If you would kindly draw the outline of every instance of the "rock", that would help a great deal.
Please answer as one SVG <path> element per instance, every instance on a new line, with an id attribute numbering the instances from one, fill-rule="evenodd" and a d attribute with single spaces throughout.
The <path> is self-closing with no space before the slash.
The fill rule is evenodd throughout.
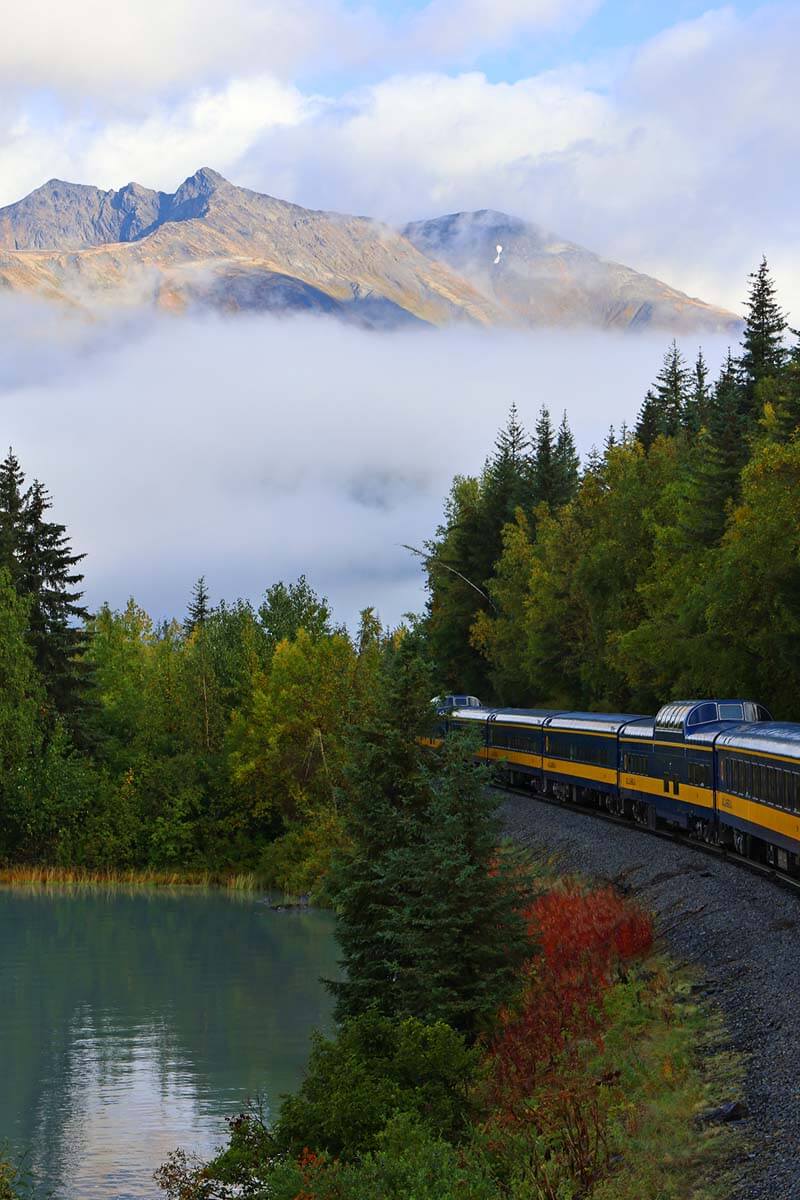
<path id="1" fill-rule="evenodd" d="M 703 1125 L 729 1123 L 743 1120 L 749 1116 L 749 1108 L 744 1100 L 733 1100 L 725 1103 L 715 1108 L 707 1110 L 699 1115 L 696 1119 L 698 1124 Z"/>

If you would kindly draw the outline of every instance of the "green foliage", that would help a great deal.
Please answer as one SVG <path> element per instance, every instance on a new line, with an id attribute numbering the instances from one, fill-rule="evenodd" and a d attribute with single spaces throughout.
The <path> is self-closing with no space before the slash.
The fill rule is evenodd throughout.
<path id="1" fill-rule="evenodd" d="M 520 513 L 501 530 L 502 551 L 484 588 L 489 600 L 475 607 L 469 633 L 471 648 L 485 659 L 484 680 L 501 703 L 652 711 L 675 695 L 748 694 L 788 719 L 800 715 L 800 666 L 794 654 L 797 514 L 793 501 L 796 440 L 800 426 L 800 342 L 786 346 L 787 327 L 765 261 L 752 276 L 741 359 L 728 355 L 712 385 L 701 350 L 690 373 L 675 341 L 668 349 L 654 385 L 645 396 L 634 438 L 610 434 L 603 454 L 591 453 L 577 491 L 560 507 Z M 457 627 L 462 637 L 465 615 L 449 625 L 452 606 L 443 605 L 427 617 L 436 634 L 427 642 L 436 664 L 437 681 L 455 691 L 466 690 L 479 671 L 459 679 L 447 639 Z"/>
<path id="2" fill-rule="evenodd" d="M 458 1149 L 411 1114 L 403 1112 L 392 1118 L 377 1138 L 375 1150 L 367 1154 L 356 1164 L 321 1156 L 305 1156 L 300 1160 L 286 1160 L 269 1174 L 269 1200 L 297 1200 L 297 1196 L 310 1196 L 317 1200 L 414 1200 L 499 1200 L 501 1194 L 487 1167 L 479 1154 Z"/>
<path id="3" fill-rule="evenodd" d="M 741 372 L 748 399 L 755 410 L 757 387 L 764 379 L 779 376 L 786 363 L 787 355 L 784 339 L 788 324 L 776 298 L 776 290 L 768 268 L 766 257 L 763 257 L 757 270 L 749 275 L 750 284 L 747 301 L 747 308 L 740 363 Z"/>
<path id="4" fill-rule="evenodd" d="M 195 583 L 187 610 L 187 615 L 183 623 L 184 632 L 189 635 L 199 627 L 204 626 L 208 618 L 210 610 L 209 595 L 204 576 L 201 575 Z"/>
<path id="5" fill-rule="evenodd" d="M 469 1091 L 477 1060 L 460 1035 L 443 1022 L 426 1024 L 412 1017 L 399 1021 L 370 1010 L 344 1023 L 334 1041 L 315 1037 L 306 1076 L 299 1092 L 284 1099 L 274 1131 L 276 1146 L 297 1156 L 306 1148 L 351 1160 L 374 1148 L 388 1121 L 400 1114 L 410 1114 L 451 1142 L 463 1137 L 471 1110 Z"/>
<path id="6" fill-rule="evenodd" d="M 311 639 L 317 639 L 331 633 L 331 613 L 326 599 L 318 597 L 306 580 L 302 574 L 297 581 L 288 585 L 278 582 L 267 589 L 264 601 L 258 610 L 259 620 L 272 650 L 282 641 L 294 638 L 302 628 Z"/>
<path id="7" fill-rule="evenodd" d="M 431 654 L 437 664 L 440 690 L 470 691 L 488 699 L 495 681 L 471 635 L 474 624 L 492 615 L 496 608 L 488 587 L 503 552 L 505 526 L 514 521 L 519 510 L 533 523 L 538 505 L 545 504 L 555 509 L 571 500 L 578 483 L 578 458 L 565 413 L 555 435 L 548 410 L 542 407 L 533 437 L 528 436 L 520 422 L 516 406 L 512 405 L 507 425 L 501 430 L 480 479 L 456 477 L 446 505 L 444 522 L 429 545 L 426 561 L 429 595 L 426 634 Z"/>
<path id="8" fill-rule="evenodd" d="M 338 862 L 331 884 L 339 916 L 338 932 L 346 978 L 333 986 L 339 1018 L 352 1017 L 375 1005 L 385 1015 L 444 1021 L 473 1038 L 514 988 L 518 966 L 530 950 L 521 914 L 522 887 L 518 864 L 509 853 L 498 853 L 497 797 L 486 789 L 486 774 L 473 763 L 474 745 L 460 738 L 449 739 L 440 760 L 431 762 L 415 739 L 429 730 L 431 685 L 428 670 L 413 648 L 402 644 L 384 671 L 375 712 L 353 735 L 343 795 L 344 828 L 352 850 Z"/>
<path id="9" fill-rule="evenodd" d="M 65 718 L 76 736 L 81 737 L 84 697 L 88 677 L 83 654 L 85 643 L 83 624 L 89 613 L 82 604 L 80 586 L 84 576 L 76 569 L 85 555 L 72 553 L 64 525 L 45 519 L 53 501 L 38 479 L 26 488 L 24 472 L 10 449 L 0 468 L 0 562 L 17 594 L 28 602 L 26 638 L 32 650 L 34 662 L 42 683 L 51 721 Z"/>

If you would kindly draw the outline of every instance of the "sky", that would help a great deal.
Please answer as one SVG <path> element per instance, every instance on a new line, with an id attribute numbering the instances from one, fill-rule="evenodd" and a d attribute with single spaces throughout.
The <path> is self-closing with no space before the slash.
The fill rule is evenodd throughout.
<path id="1" fill-rule="evenodd" d="M 170 191 L 201 165 L 216 168 L 234 182 L 312 207 L 368 214 L 394 223 L 478 207 L 509 211 L 711 302 L 740 311 L 748 273 L 766 253 L 786 308 L 800 323 L 800 173 L 796 114 L 800 109 L 800 7 L 795 3 L 721 5 L 643 0 L 297 0 L 138 0 L 109 12 L 106 2 L 0 1 L 15 36 L 0 39 L 0 206 L 54 177 L 118 188 L 131 180 Z M 6 431 L 29 469 L 49 485 L 78 548 L 86 550 L 90 599 L 122 603 L 133 590 L 158 614 L 182 604 L 194 578 L 204 570 L 216 595 L 256 594 L 275 578 L 306 573 L 339 604 L 345 618 L 374 603 L 392 620 L 421 601 L 419 570 L 399 544 L 431 535 L 453 473 L 478 469 L 513 397 L 533 424 L 540 403 L 568 411 L 584 451 L 611 421 L 632 420 L 664 350 L 660 340 L 572 334 L 569 348 L 547 337 L 335 334 L 320 322 L 207 322 L 83 332 L 15 301 L 0 306 L 0 388 Z M 311 417 L 296 437 L 292 423 L 305 408 Z M 706 341 L 710 359 L 725 350 Z"/>

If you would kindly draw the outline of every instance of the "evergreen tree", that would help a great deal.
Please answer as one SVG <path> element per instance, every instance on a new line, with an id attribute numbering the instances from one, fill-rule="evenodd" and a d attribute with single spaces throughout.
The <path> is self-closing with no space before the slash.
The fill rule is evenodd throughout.
<path id="1" fill-rule="evenodd" d="M 596 445 L 592 445 L 587 455 L 586 461 L 582 475 L 582 479 L 591 476 L 598 477 L 602 474 L 603 466 L 603 458 Z"/>
<path id="2" fill-rule="evenodd" d="M 535 430 L 533 458 L 533 492 L 536 503 L 545 502 L 554 507 L 558 503 L 559 475 L 556 459 L 556 444 L 549 410 L 542 406 Z"/>
<path id="3" fill-rule="evenodd" d="M 553 500 L 555 506 L 560 506 L 569 502 L 574 496 L 578 487 L 580 471 L 580 459 L 577 453 L 574 437 L 568 423 L 566 411 L 564 411 L 556 438 L 554 457 L 555 475 L 555 486 Z"/>
<path id="4" fill-rule="evenodd" d="M 473 1038 L 514 988 L 517 970 L 530 950 L 521 914 L 520 872 L 497 847 L 500 834 L 495 798 L 486 787 L 483 772 L 473 764 L 474 747 L 457 737 L 450 739 L 439 763 L 430 764 L 415 738 L 430 731 L 431 674 L 415 654 L 401 646 L 386 667 L 375 716 L 354 735 L 350 767 L 344 793 L 346 831 L 354 850 L 339 864 L 334 880 L 344 979 L 333 985 L 339 1020 L 359 1015 L 372 1007 L 393 1018 L 415 1017 L 427 1021 L 442 1020 Z"/>
<path id="5" fill-rule="evenodd" d="M 36 479 L 26 493 L 18 542 L 17 587 L 19 593 L 30 600 L 29 635 L 36 666 L 42 676 L 51 706 L 56 713 L 66 717 L 72 731 L 76 732 L 80 723 L 80 709 L 84 701 L 88 668 L 83 656 L 86 644 L 85 623 L 89 616 L 88 610 L 82 603 L 82 573 L 76 568 L 86 555 L 73 553 L 63 524 L 46 519 L 53 502 L 42 484 Z"/>
<path id="6" fill-rule="evenodd" d="M 762 380 L 778 375 L 787 361 L 787 351 L 784 340 L 787 329 L 786 319 L 776 299 L 776 290 L 764 256 L 757 271 L 751 273 L 744 332 L 741 344 L 742 348 L 740 367 L 751 420 L 757 419 L 759 406 L 755 392 Z"/>
<path id="7" fill-rule="evenodd" d="M 665 354 L 661 369 L 656 378 L 655 391 L 660 423 L 659 432 L 673 437 L 680 429 L 688 391 L 689 374 L 682 354 L 674 338 L 671 345 Z"/>
<path id="8" fill-rule="evenodd" d="M 0 567 L 5 568 L 12 583 L 16 585 L 19 574 L 20 543 L 25 523 L 25 509 L 27 497 L 24 474 L 18 460 L 14 454 L 13 449 L 9 448 L 8 454 L 0 465 Z"/>
<path id="9" fill-rule="evenodd" d="M 682 354 L 674 339 L 665 354 L 653 388 L 648 390 L 640 411 L 635 432 L 638 439 L 647 451 L 659 435 L 675 436 L 683 426 L 685 410 L 689 396 L 689 374 Z"/>
<path id="10" fill-rule="evenodd" d="M 708 381 L 708 368 L 701 348 L 699 348 L 693 371 L 691 377 L 690 386 L 685 399 L 682 415 L 682 425 L 690 439 L 695 437 L 708 422 L 711 390 Z"/>
<path id="11" fill-rule="evenodd" d="M 791 330 L 796 340 L 789 352 L 787 363 L 778 377 L 767 378 L 760 383 L 758 389 L 758 397 L 764 406 L 761 424 L 768 438 L 775 441 L 784 442 L 790 439 L 800 428 L 800 332 Z"/>
<path id="12" fill-rule="evenodd" d="M 517 507 L 528 508 L 532 499 L 532 488 L 529 438 L 520 421 L 516 405 L 512 403 L 507 424 L 498 434 L 493 455 L 486 463 L 481 482 L 477 537 L 472 553 L 473 560 L 464 572 L 482 586 L 487 582 L 502 551 L 502 528 L 514 519 Z"/>
<path id="13" fill-rule="evenodd" d="M 617 443 L 616 433 L 613 424 L 610 424 L 608 432 L 604 441 L 604 450 L 606 453 L 614 447 Z"/>
<path id="14" fill-rule="evenodd" d="M 640 409 L 635 430 L 635 436 L 645 450 L 649 450 L 655 440 L 662 431 L 662 425 L 658 401 L 655 392 L 649 388 Z"/>
<path id="15" fill-rule="evenodd" d="M 736 498 L 741 471 L 748 457 L 747 420 L 744 408 L 744 398 L 737 365 L 729 350 L 715 385 L 709 396 L 706 421 L 689 461 L 683 502 L 680 509 L 679 521 L 686 546 L 694 542 L 704 546 L 711 546 L 719 540 L 724 530 L 729 506 Z"/>
<path id="16" fill-rule="evenodd" d="M 184 633 L 188 636 L 198 627 L 204 627 L 210 614 L 209 594 L 203 574 L 196 581 L 192 591 L 192 596 L 187 607 L 187 615 L 183 623 Z"/>

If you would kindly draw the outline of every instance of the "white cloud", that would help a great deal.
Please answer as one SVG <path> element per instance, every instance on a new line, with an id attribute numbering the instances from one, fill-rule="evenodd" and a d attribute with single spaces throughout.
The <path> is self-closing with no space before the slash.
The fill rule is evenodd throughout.
<path id="1" fill-rule="evenodd" d="M 548 29 L 566 29 L 578 27 L 600 6 L 600 0 L 453 0 L 432 0 L 411 23 L 408 42 L 424 57 L 451 60 L 475 59 L 488 51 L 509 45 L 516 39 Z"/>
<path id="2" fill-rule="evenodd" d="M 158 615 L 181 611 L 194 578 L 204 572 L 216 596 L 259 595 L 270 582 L 304 573 L 334 600 L 338 616 L 351 622 L 361 607 L 372 603 L 392 622 L 423 601 L 419 565 L 401 546 L 419 543 L 434 532 L 453 473 L 478 471 L 514 399 L 530 429 L 544 401 L 557 419 L 566 406 L 582 450 L 603 439 L 610 422 L 631 421 L 662 359 L 663 337 L 592 334 L 476 334 L 465 331 L 368 334 L 319 319 L 242 318 L 151 322 L 143 330 L 105 331 L 94 346 L 63 331 L 59 343 L 25 336 L 37 312 L 0 304 L 0 334 L 16 351 L 0 365 L 5 441 L 12 443 L 29 475 L 38 475 L 51 489 L 77 549 L 85 550 L 89 600 L 122 605 L 131 593 Z M 721 343 L 707 345 L 711 361 L 722 357 Z"/>
<path id="3" fill-rule="evenodd" d="M 548 72 L 513 84 L 491 82 L 478 71 L 453 77 L 435 73 L 397 76 L 350 94 L 341 102 L 318 110 L 312 123 L 265 135 L 240 164 L 241 177 L 256 188 L 278 177 L 294 201 L 367 212 L 396 221 L 452 210 L 488 207 L 514 212 L 703 298 L 739 308 L 747 273 L 765 251 L 772 262 L 786 302 L 800 318 L 800 242 L 795 214 L 800 171 L 796 150 L 796 113 L 800 108 L 800 73 L 796 68 L 796 49 L 800 41 L 800 11 L 784 4 L 741 18 L 726 9 L 674 28 L 633 53 L 599 65 L 594 82 L 591 68 Z"/>
<path id="4" fill-rule="evenodd" d="M 213 0 L 139 0 L 109 8 L 107 0 L 79 0 L 67 5 L 48 0 L 33 0 L 11 6 L 11 0 L 1 0 L 0 15 L 9 34 L 0 40 L 0 76 L 5 86 L 40 87 L 74 97 L 95 96 L 109 108 L 137 97 L 208 85 L 217 86 L 232 75 L 269 72 L 284 78 L 322 68 L 340 70 L 360 64 L 373 68 L 382 61 L 470 61 L 480 52 L 512 44 L 520 37 L 547 29 L 575 28 L 601 0 L 433 0 L 416 15 L 399 10 L 393 17 L 369 2 L 354 6 L 343 0 L 227 0 L 223 6 Z"/>
<path id="5" fill-rule="evenodd" d="M 25 0 L 3 18 L 7 34 L 0 41 L 0 73 L 6 86 L 39 87 L 79 95 L 100 94 L 109 106 L 135 95 L 218 81 L 236 73 L 270 70 L 282 74 L 327 53 L 331 40 L 340 38 L 356 52 L 368 23 L 357 19 L 334 0 L 292 0 L 291 4 L 262 0 L 227 0 L 223 6 L 213 0 L 139 0 L 110 7 L 105 0 L 77 0 L 69 5 L 46 0 Z"/>
<path id="6" fill-rule="evenodd" d="M 170 190 L 200 166 L 213 166 L 223 172 L 233 167 L 257 139 L 275 129 L 296 125 L 314 111 L 314 103 L 294 87 L 267 76 L 257 76 L 231 82 L 218 90 L 204 89 L 190 94 L 179 105 L 160 105 L 141 120 L 118 117 L 100 126 L 78 116 L 61 121 L 57 127 L 42 128 L 20 112 L 7 114 L 4 136 L 0 119 L 0 205 L 10 203 L 53 176 L 107 188 L 118 187 L 131 180 Z"/>
<path id="7" fill-rule="evenodd" d="M 102 120 L 81 110 L 49 117 L 0 95 L 0 204 L 11 201 L 52 175 L 117 187 L 131 179 L 170 190 L 199 165 L 212 165 L 238 182 L 310 206 L 366 213 L 397 222 L 459 209 L 490 207 L 511 211 L 712 302 L 739 308 L 748 272 L 765 251 L 796 322 L 800 319 L 800 235 L 795 215 L 800 178 L 795 115 L 800 108 L 800 73 L 796 68 L 800 11 L 784 3 L 742 17 L 727 7 L 669 29 L 643 46 L 599 63 L 539 74 L 515 83 L 493 82 L 477 71 L 450 76 L 434 70 L 394 75 L 336 98 L 308 94 L 263 72 L 196 89 L 155 105 L 144 115 L 116 113 Z M 407 18 L 391 54 L 413 61 L 420 28 L 450 16 L 453 53 L 497 19 L 498 36 L 552 19 L 579 20 L 589 9 L 579 0 L 562 7 L 547 0 L 503 0 L 498 9 L 476 0 L 432 0 L 420 16 Z M 231 28 L 248 30 L 248 20 L 267 20 L 268 5 L 237 0 L 219 37 L 218 70 L 227 62 Z M 362 43 L 385 48 L 386 32 L 371 9 L 358 9 Z M 183 0 L 162 0 L 171 21 Z M 331 28 L 338 19 L 331 7 L 318 9 Z M 201 3 L 197 19 L 199 46 L 207 12 Z M 435 38 L 428 51 L 435 56 L 451 52 Z"/>

